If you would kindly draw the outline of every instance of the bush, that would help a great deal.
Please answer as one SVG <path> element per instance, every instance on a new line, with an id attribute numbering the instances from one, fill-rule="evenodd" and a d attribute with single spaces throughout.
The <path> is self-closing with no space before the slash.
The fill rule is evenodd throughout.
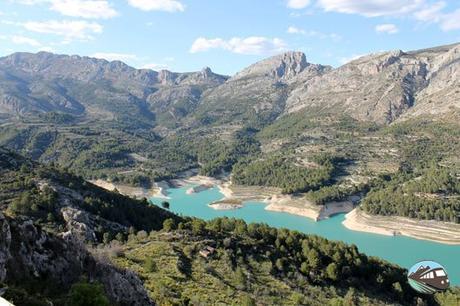
<path id="1" fill-rule="evenodd" d="M 165 209 L 169 209 L 170 207 L 170 203 L 167 201 L 163 201 L 161 204 L 161 206 Z"/>
<path id="2" fill-rule="evenodd" d="M 175 229 L 175 221 L 173 219 L 170 218 L 166 219 L 163 223 L 163 229 L 166 231 L 171 231 Z"/>
<path id="3" fill-rule="evenodd" d="M 110 303 L 108 299 L 105 295 L 102 285 L 98 283 L 91 284 L 86 282 L 80 282 L 73 285 L 70 291 L 67 304 L 70 306 L 110 306 Z"/>
<path id="4" fill-rule="evenodd" d="M 157 267 L 156 262 L 152 259 L 154 258 L 149 257 L 145 260 L 144 265 L 144 269 L 148 272 L 152 273 L 157 271 Z"/>

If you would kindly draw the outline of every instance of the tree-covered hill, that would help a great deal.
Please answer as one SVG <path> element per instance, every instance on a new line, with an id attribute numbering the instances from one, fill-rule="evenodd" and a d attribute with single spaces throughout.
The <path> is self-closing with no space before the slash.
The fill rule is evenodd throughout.
<path id="1" fill-rule="evenodd" d="M 356 247 L 284 229 L 275 229 L 262 224 L 247 224 L 242 221 L 227 218 L 208 221 L 179 217 L 145 202 L 100 189 L 72 174 L 55 167 L 41 165 L 1 148 L 0 171 L 0 230 L 0 283 L 8 288 L 4 296 L 20 305 L 46 305 L 50 302 L 57 304 L 83 305 L 89 301 L 98 301 L 99 305 L 149 305 L 153 303 L 179 305 L 207 304 L 217 302 L 224 304 L 252 305 L 259 302 L 265 305 L 317 305 L 321 304 L 342 305 L 439 305 L 458 296 L 452 292 L 432 298 L 419 296 L 408 287 L 404 269 L 360 253 Z M 212 253 L 208 258 L 204 258 L 200 251 L 211 246 Z M 85 295 L 87 299 L 81 300 L 80 295 Z"/>

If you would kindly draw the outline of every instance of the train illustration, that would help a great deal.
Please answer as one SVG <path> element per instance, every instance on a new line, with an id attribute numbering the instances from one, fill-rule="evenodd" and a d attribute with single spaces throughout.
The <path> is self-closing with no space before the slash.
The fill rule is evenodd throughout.
<path id="1" fill-rule="evenodd" d="M 420 291 L 426 293 L 433 293 L 437 291 L 442 291 L 446 290 L 449 286 L 449 281 L 448 276 L 444 268 L 440 267 L 432 268 L 429 266 L 420 266 L 416 271 L 409 274 L 408 278 L 416 283 L 417 286 Z"/>

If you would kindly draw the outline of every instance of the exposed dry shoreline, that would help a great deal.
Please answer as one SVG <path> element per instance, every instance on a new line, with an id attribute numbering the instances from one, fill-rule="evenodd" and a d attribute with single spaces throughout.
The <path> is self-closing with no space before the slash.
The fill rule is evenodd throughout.
<path id="1" fill-rule="evenodd" d="M 158 196 L 166 198 L 166 195 L 163 195 L 163 191 L 166 186 L 148 189 L 140 187 L 135 187 L 123 184 L 114 183 L 99 179 L 90 181 L 93 184 L 100 187 L 111 191 L 118 190 L 121 194 L 140 199 L 143 198 L 158 197 Z"/>
<path id="2" fill-rule="evenodd" d="M 155 183 L 154 187 L 148 189 L 113 183 L 102 180 L 90 181 L 94 184 L 108 190 L 117 189 L 120 193 L 137 198 L 146 198 L 155 197 L 168 199 L 166 189 L 173 187 L 181 187 L 191 184 L 195 184 L 202 187 L 196 189 L 192 192 L 200 192 L 211 186 L 217 186 L 223 195 L 222 199 L 209 205 L 212 209 L 221 210 L 229 210 L 243 207 L 243 202 L 252 201 L 261 201 L 267 204 L 265 210 L 288 213 L 309 218 L 316 221 L 322 220 L 339 213 L 347 213 L 342 225 L 351 230 L 359 231 L 390 236 L 401 235 L 419 239 L 454 245 L 460 245 L 460 225 L 452 223 L 435 221 L 422 221 L 399 217 L 371 216 L 365 213 L 358 208 L 353 209 L 352 201 L 332 202 L 322 206 L 318 206 L 310 202 L 303 197 L 298 197 L 290 195 L 283 195 L 279 189 L 267 187 L 253 187 L 233 185 L 231 182 L 203 176 L 195 175 L 188 177 Z"/>
<path id="3" fill-rule="evenodd" d="M 218 185 L 222 184 L 222 180 L 220 180 L 215 178 L 199 175 L 195 175 L 184 178 L 176 179 L 169 180 L 168 183 L 174 187 L 180 187 L 192 184 L 195 184 L 205 186 L 211 186 Z"/>
<path id="4" fill-rule="evenodd" d="M 303 197 L 296 197 L 289 195 L 277 195 L 266 201 L 268 204 L 265 209 L 272 211 L 283 212 L 303 216 L 318 221 L 326 219 L 336 214 L 343 213 L 347 213 L 353 210 L 353 204 L 351 201 L 335 202 L 331 202 L 321 206 L 316 205 Z"/>
<path id="5" fill-rule="evenodd" d="M 304 199 L 302 200 L 289 195 L 274 195 L 269 199 L 265 201 L 268 205 L 264 209 L 271 211 L 288 213 L 305 217 L 312 219 L 316 221 L 320 213 L 320 207 Z"/>
<path id="6" fill-rule="evenodd" d="M 224 199 L 208 204 L 208 206 L 216 210 L 229 210 L 238 209 L 243 207 L 243 201 L 239 199 L 228 199 L 224 198 Z"/>
<path id="7" fill-rule="evenodd" d="M 356 208 L 346 215 L 342 225 L 351 230 L 366 232 L 390 236 L 401 235 L 423 240 L 427 240 L 445 244 L 460 245 L 460 224 L 428 220 L 417 220 L 401 217 L 373 216 L 365 213 L 360 208 Z"/>

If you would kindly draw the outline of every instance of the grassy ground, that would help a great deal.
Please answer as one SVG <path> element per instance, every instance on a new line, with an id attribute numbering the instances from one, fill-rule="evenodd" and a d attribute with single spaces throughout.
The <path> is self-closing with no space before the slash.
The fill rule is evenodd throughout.
<path id="1" fill-rule="evenodd" d="M 121 267 L 130 269 L 139 274 L 151 296 L 160 305 L 182 305 L 188 303 L 192 305 L 352 305 L 356 302 L 362 305 L 385 305 L 381 301 L 342 289 L 313 285 L 295 281 L 295 276 L 283 278 L 278 278 L 272 272 L 272 263 L 262 255 L 255 255 L 243 260 L 237 259 L 226 248 L 217 248 L 215 253 L 207 259 L 198 254 L 200 250 L 215 242 L 208 240 L 201 240 L 176 233 L 157 232 L 144 239 L 132 239 L 124 245 L 124 255 L 113 258 L 114 263 Z"/>

